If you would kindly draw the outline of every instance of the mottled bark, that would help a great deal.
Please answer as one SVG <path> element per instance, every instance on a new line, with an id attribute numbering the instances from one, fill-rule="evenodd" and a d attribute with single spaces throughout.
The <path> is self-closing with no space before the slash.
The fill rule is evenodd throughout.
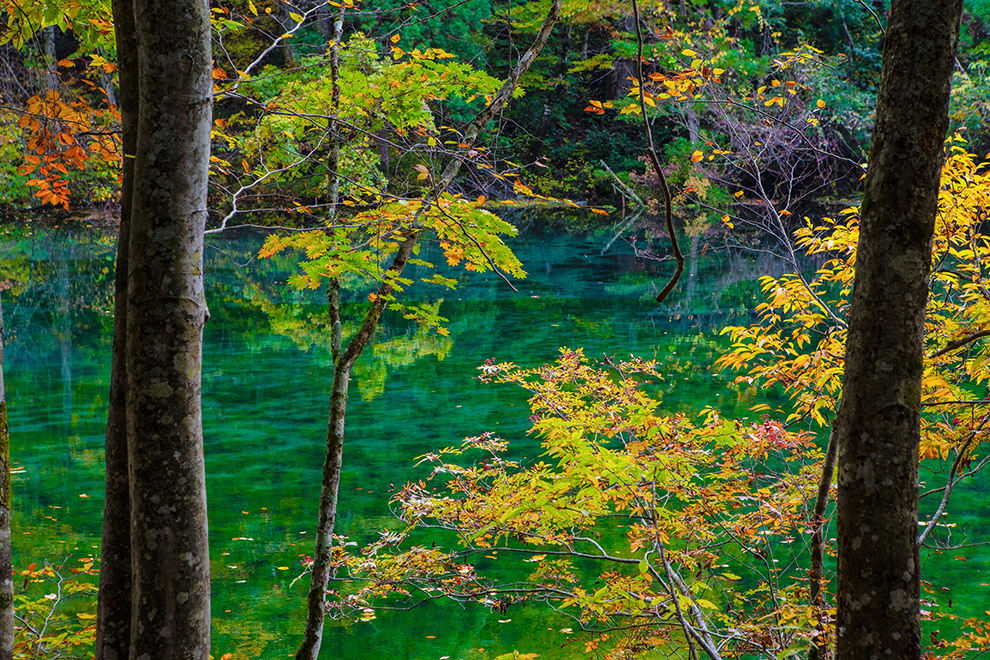
<path id="1" fill-rule="evenodd" d="M 203 0 L 119 0 L 113 5 L 119 46 L 124 116 L 125 177 L 118 271 L 111 406 L 107 437 L 108 489 L 104 554 L 113 572 L 101 580 L 97 651 L 99 658 L 208 660 L 210 648 L 209 564 L 200 395 L 202 332 L 207 313 L 203 291 L 203 248 L 212 107 L 212 58 L 208 3 Z"/>
<path id="2" fill-rule="evenodd" d="M 3 320 L 2 301 L 0 299 L 0 660 L 10 660 L 13 656 L 15 617 L 14 613 L 12 567 L 11 522 L 10 440 L 3 374 L 4 325 Z M 2 298 L 2 287 L 0 287 L 0 298 Z"/>
<path id="3" fill-rule="evenodd" d="M 124 660 L 128 658 L 130 641 L 131 604 L 130 508 L 126 424 L 126 379 L 125 358 L 126 352 L 128 255 L 138 106 L 137 43 L 134 25 L 133 8 L 129 0 L 114 0 L 113 7 L 119 80 L 123 159 L 122 166 L 121 209 L 115 276 L 114 329 L 110 382 L 108 420 L 105 442 L 106 479 L 95 652 L 95 660 Z"/>
<path id="4" fill-rule="evenodd" d="M 874 132 L 863 199 L 855 284 L 849 317 L 843 400 L 835 425 L 838 442 L 838 534 L 837 655 L 839 659 L 892 658 L 907 660 L 920 657 L 919 568 L 917 513 L 918 458 L 924 320 L 943 143 L 947 128 L 947 103 L 962 0 L 894 0 L 885 41 Z"/>

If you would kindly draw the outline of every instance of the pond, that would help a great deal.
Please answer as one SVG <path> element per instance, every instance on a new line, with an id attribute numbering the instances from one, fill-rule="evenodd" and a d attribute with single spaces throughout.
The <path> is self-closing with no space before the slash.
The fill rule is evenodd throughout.
<path id="1" fill-rule="evenodd" d="M 724 345 L 716 327 L 756 306 L 756 276 L 781 270 L 779 262 L 707 253 L 685 286 L 662 308 L 652 300 L 674 266 L 635 258 L 630 247 L 605 230 L 568 232 L 551 220 L 535 219 L 511 244 L 530 275 L 511 288 L 496 277 L 443 272 L 462 281 L 454 292 L 414 286 L 412 298 L 433 301 L 445 295 L 438 313 L 448 319 L 449 338 L 426 332 L 401 318 L 387 317 L 373 347 L 360 359 L 352 380 L 337 532 L 363 544 L 397 525 L 388 508 L 391 491 L 425 475 L 415 458 L 486 430 L 511 440 L 517 457 L 533 461 L 539 444 L 527 435 L 529 411 L 522 392 L 476 382 L 477 367 L 490 357 L 529 366 L 554 360 L 559 347 L 584 348 L 589 357 L 633 354 L 661 361 L 665 409 L 695 413 L 707 404 L 742 418 L 758 393 L 728 386 L 731 379 L 708 370 Z M 307 579 L 292 582 L 301 572 L 301 558 L 311 554 L 324 451 L 331 370 L 322 293 L 290 291 L 285 284 L 296 259 L 285 255 L 264 262 L 254 259 L 262 239 L 257 233 L 212 237 L 207 255 L 207 297 L 212 312 L 204 349 L 203 400 L 213 588 L 214 656 L 232 652 L 235 658 L 283 658 L 293 654 L 303 622 Z M 0 278 L 20 282 L 3 300 L 9 336 L 5 368 L 15 469 L 14 534 L 15 568 L 36 561 L 84 557 L 98 551 L 103 501 L 103 450 L 112 322 L 113 237 L 104 231 L 56 229 L 21 232 L 1 251 Z M 349 660 L 387 658 L 489 658 L 509 651 L 538 652 L 545 659 L 586 657 L 582 644 L 560 631 L 573 623 L 538 606 L 501 612 L 434 601 L 411 611 L 381 612 L 376 620 L 334 625 L 328 629 L 322 656 Z M 969 564 L 968 584 L 985 581 L 986 556 Z M 346 297 L 345 321 L 356 322 L 361 292 Z"/>

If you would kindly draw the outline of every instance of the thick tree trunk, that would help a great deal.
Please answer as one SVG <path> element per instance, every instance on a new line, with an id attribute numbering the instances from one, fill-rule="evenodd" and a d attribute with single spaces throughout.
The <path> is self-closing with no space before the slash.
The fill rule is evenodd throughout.
<path id="1" fill-rule="evenodd" d="M 118 0 L 114 5 L 120 60 L 125 159 L 122 222 L 119 251 L 111 406 L 107 436 L 107 519 L 104 530 L 105 560 L 98 611 L 97 657 L 113 659 L 208 659 L 210 648 L 209 564 L 200 395 L 202 331 L 207 315 L 203 289 L 203 248 L 212 107 L 212 58 L 208 3 L 203 0 Z"/>
<path id="2" fill-rule="evenodd" d="M 962 0 L 894 0 L 885 40 L 875 126 L 862 205 L 860 237 L 846 351 L 843 400 L 836 422 L 838 444 L 838 542 L 837 649 L 838 659 L 895 658 L 906 660 L 920 657 L 919 566 L 917 514 L 918 456 L 924 321 L 943 144 L 947 128 L 947 104 Z"/>
<path id="3" fill-rule="evenodd" d="M 0 660 L 10 660 L 13 656 L 15 617 L 14 612 L 12 566 L 11 523 L 10 441 L 3 372 L 4 327 L 2 305 L 2 287 L 0 287 Z"/>
<path id="4" fill-rule="evenodd" d="M 202 331 L 207 315 L 203 286 L 203 232 L 205 228 L 213 84 L 209 7 L 205 0 L 134 0 L 139 62 L 139 107 L 128 255 L 126 372 L 127 376 L 127 426 L 131 504 L 132 600 L 131 658 L 208 658 L 210 650 L 210 576 L 201 410 Z"/>
<path id="5" fill-rule="evenodd" d="M 126 371 L 125 367 L 127 319 L 127 288 L 128 256 L 138 105 L 138 79 L 137 44 L 132 7 L 129 0 L 114 0 L 113 7 L 119 78 L 123 160 L 122 165 L 121 213 L 118 237 L 115 282 L 114 323 L 108 418 L 105 445 L 106 479 L 95 653 L 95 660 L 126 660 L 129 656 L 131 612 L 130 508 L 126 416 Z"/>

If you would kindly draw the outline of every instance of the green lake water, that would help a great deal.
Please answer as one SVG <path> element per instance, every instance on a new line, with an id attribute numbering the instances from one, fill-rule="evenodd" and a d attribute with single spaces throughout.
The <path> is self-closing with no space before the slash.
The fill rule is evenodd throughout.
<path id="1" fill-rule="evenodd" d="M 337 532 L 362 543 L 397 525 L 387 509 L 391 489 L 427 474 L 414 466 L 415 457 L 488 430 L 512 441 L 516 457 L 534 460 L 539 446 L 525 435 L 530 415 L 522 392 L 476 382 L 477 367 L 490 357 L 529 366 L 553 360 L 560 346 L 583 347 L 589 356 L 634 354 L 662 361 L 665 408 L 693 412 L 709 404 L 743 417 L 758 393 L 726 386 L 730 378 L 710 373 L 709 366 L 724 344 L 713 332 L 718 325 L 756 304 L 754 278 L 781 268 L 772 260 L 708 254 L 663 309 L 651 299 L 674 266 L 637 259 L 621 240 L 602 253 L 611 236 L 607 231 L 568 234 L 551 222 L 537 220 L 512 245 L 530 275 L 514 291 L 495 277 L 458 273 L 463 286 L 451 293 L 419 285 L 409 293 L 416 300 L 444 299 L 439 314 L 449 319 L 450 339 L 425 333 L 401 318 L 389 317 L 353 375 Z M 303 622 L 306 579 L 289 586 L 301 570 L 300 557 L 311 554 L 321 476 L 331 373 L 321 292 L 291 292 L 284 284 L 296 261 L 285 255 L 266 263 L 254 259 L 260 236 L 212 239 L 207 254 L 207 296 L 211 311 L 204 353 L 203 398 L 213 584 L 214 654 L 235 653 L 235 659 L 288 657 L 294 651 Z M 102 514 L 103 442 L 110 357 L 113 239 L 97 231 L 52 230 L 23 235 L 0 249 L 0 278 L 20 283 L 3 297 L 9 336 L 5 368 L 15 466 L 14 566 L 45 559 L 60 561 L 97 552 Z M 342 659 L 487 658 L 516 649 L 548 659 L 585 657 L 582 644 L 559 631 L 574 624 L 538 605 L 497 613 L 481 607 L 434 602 L 406 612 L 380 612 L 376 620 L 329 626 L 322 656 Z M 940 586 L 968 585 L 957 597 L 971 612 L 990 608 L 987 574 L 990 550 L 958 550 L 969 562 L 927 559 L 928 578 Z M 963 494 L 958 532 L 987 539 L 990 515 L 977 484 Z M 345 298 L 345 325 L 356 322 L 362 291 Z"/>

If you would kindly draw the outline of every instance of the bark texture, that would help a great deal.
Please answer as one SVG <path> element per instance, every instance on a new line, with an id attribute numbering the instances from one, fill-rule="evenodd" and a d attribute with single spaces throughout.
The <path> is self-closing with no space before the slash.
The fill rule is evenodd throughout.
<path id="1" fill-rule="evenodd" d="M 115 660 L 189 659 L 208 660 L 210 648 L 209 559 L 200 395 L 202 332 L 207 316 L 203 287 L 203 243 L 212 114 L 212 58 L 208 3 L 203 0 L 116 0 L 114 10 L 120 58 L 125 163 L 115 309 L 115 331 L 107 441 L 108 463 L 104 561 L 98 612 L 97 658 Z"/>
<path id="2" fill-rule="evenodd" d="M 3 320 L 2 301 L 0 299 L 0 660 L 10 660 L 13 656 L 15 619 L 14 614 L 12 567 L 11 518 L 10 440 L 3 374 L 4 325 Z M 2 297 L 2 287 L 0 287 L 0 297 Z"/>
<path id="3" fill-rule="evenodd" d="M 861 229 L 847 341 L 843 401 L 835 424 L 838 441 L 838 574 L 837 655 L 840 660 L 887 658 L 906 660 L 920 657 L 919 566 L 917 513 L 918 455 L 924 320 L 944 137 L 947 130 L 947 106 L 962 0 L 894 0 L 884 43 L 883 62 L 876 112 L 876 121 L 861 212 Z"/>
<path id="4" fill-rule="evenodd" d="M 105 442 L 106 479 L 95 653 L 96 660 L 124 660 L 128 658 L 130 641 L 131 597 L 130 509 L 126 423 L 126 378 L 125 359 L 126 351 L 128 254 L 138 107 L 137 45 L 133 12 L 129 0 L 114 0 L 113 6 L 118 67 L 123 148 L 121 206 L 115 277 L 114 328 L 107 428 Z"/>

